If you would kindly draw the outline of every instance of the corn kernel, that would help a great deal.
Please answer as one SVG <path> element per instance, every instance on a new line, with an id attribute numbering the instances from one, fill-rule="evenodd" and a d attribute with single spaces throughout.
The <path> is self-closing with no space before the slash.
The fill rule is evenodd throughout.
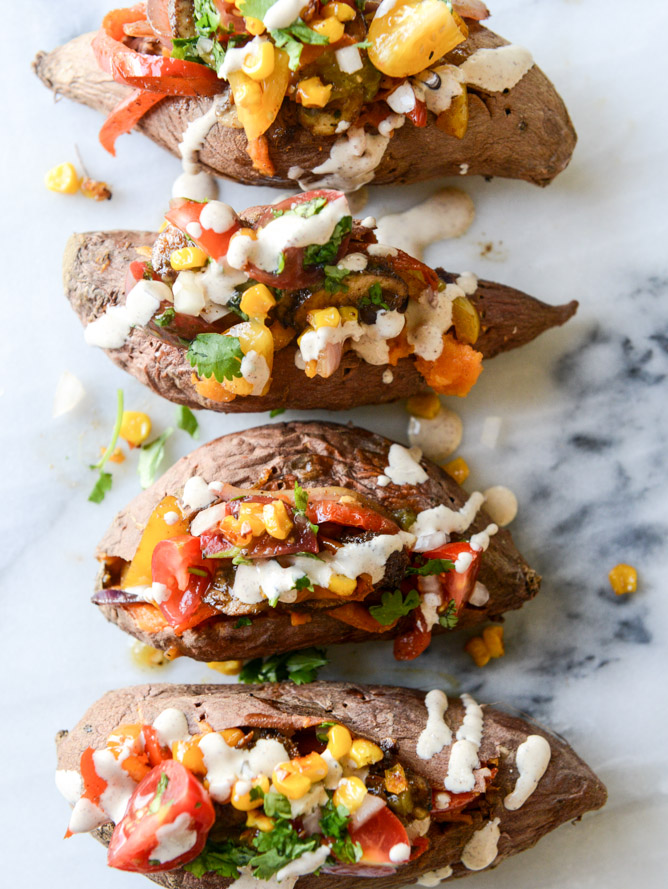
<path id="1" fill-rule="evenodd" d="M 317 373 L 317 360 L 312 359 L 307 362 L 306 363 L 304 371 L 306 376 L 309 378 L 314 378 Z"/>
<path id="2" fill-rule="evenodd" d="M 620 595 L 635 592 L 637 591 L 637 572 L 635 568 L 627 564 L 621 563 L 613 568 L 608 575 L 610 584 L 616 595 Z"/>
<path id="3" fill-rule="evenodd" d="M 355 10 L 346 3 L 330 2 L 325 5 L 322 9 L 322 13 L 325 18 L 335 17 L 338 21 L 343 22 L 351 21 L 355 18 L 356 14 Z"/>
<path id="4" fill-rule="evenodd" d="M 247 227 L 243 227 L 236 232 L 232 237 L 243 236 L 248 237 L 252 240 L 257 240 L 257 234 L 254 229 Z"/>
<path id="5" fill-rule="evenodd" d="M 260 776 L 249 781 L 243 780 L 236 781 L 233 786 L 231 799 L 230 801 L 233 807 L 241 811 L 249 811 L 263 806 L 263 800 L 261 796 L 252 799 L 250 790 L 255 787 L 260 787 L 265 794 L 269 791 L 270 787 L 269 779 L 265 776 Z"/>
<path id="6" fill-rule="evenodd" d="M 172 756 L 186 768 L 195 774 L 203 776 L 207 773 L 203 754 L 199 746 L 199 738 L 196 737 L 185 740 L 175 741 L 172 745 Z"/>
<path id="7" fill-rule="evenodd" d="M 274 829 L 275 824 L 273 820 L 264 814 L 255 810 L 250 810 L 247 815 L 246 824 L 247 827 L 259 830 L 262 832 L 269 832 Z"/>
<path id="8" fill-rule="evenodd" d="M 388 793 L 399 794 L 406 790 L 408 785 L 404 769 L 400 763 L 396 763 L 392 768 L 385 771 L 384 785 Z"/>
<path id="9" fill-rule="evenodd" d="M 332 306 L 327 308 L 313 311 L 307 314 L 307 319 L 312 328 L 317 329 L 324 327 L 338 327 L 341 323 L 341 316 L 337 307 Z"/>
<path id="10" fill-rule="evenodd" d="M 178 271 L 195 268 L 199 268 L 206 264 L 208 257 L 206 253 L 198 247 L 194 246 L 190 246 L 173 251 L 170 256 L 170 262 L 172 269 Z"/>
<path id="11" fill-rule="evenodd" d="M 367 740 L 358 738 L 353 741 L 349 755 L 351 760 L 355 763 L 356 767 L 360 768 L 378 762 L 383 759 L 383 751 L 375 744 Z"/>
<path id="12" fill-rule="evenodd" d="M 274 45 L 268 40 L 263 40 L 257 48 L 257 52 L 250 52 L 245 56 L 242 68 L 243 72 L 255 81 L 261 81 L 271 76 L 274 70 L 275 60 Z"/>
<path id="13" fill-rule="evenodd" d="M 468 478 L 470 470 L 468 465 L 462 457 L 458 457 L 442 466 L 445 472 L 453 478 L 460 486 Z"/>
<path id="14" fill-rule="evenodd" d="M 80 184 L 81 193 L 87 198 L 97 201 L 109 200 L 113 197 L 111 190 L 105 182 L 91 179 L 90 177 L 84 177 Z"/>
<path id="15" fill-rule="evenodd" d="M 339 312 L 343 323 L 352 322 L 358 321 L 359 313 L 357 307 L 347 306 L 339 307 Z"/>
<path id="16" fill-rule="evenodd" d="M 310 789 L 312 783 L 307 776 L 291 771 L 291 762 L 279 764 L 274 770 L 272 776 L 272 782 L 276 790 L 291 800 L 301 799 Z"/>
<path id="17" fill-rule="evenodd" d="M 279 500 L 269 504 L 264 504 L 262 515 L 263 520 L 266 530 L 272 537 L 282 540 L 286 539 L 293 527 L 293 524 L 289 517 L 284 502 Z"/>
<path id="18" fill-rule="evenodd" d="M 352 738 L 348 729 L 344 726 L 338 724 L 331 727 L 327 733 L 328 740 L 327 749 L 332 757 L 338 761 L 349 754 L 352 746 Z"/>
<path id="19" fill-rule="evenodd" d="M 327 588 L 334 593 L 341 596 L 349 596 L 353 594 L 357 587 L 357 580 L 349 578 L 344 575 L 338 574 L 332 574 Z"/>
<path id="20" fill-rule="evenodd" d="M 238 747 L 242 741 L 247 737 L 242 730 L 238 728 L 223 729 L 220 734 L 227 745 L 231 747 Z"/>
<path id="21" fill-rule="evenodd" d="M 230 676 L 239 674 L 243 666 L 243 661 L 239 660 L 228 660 L 224 661 L 215 661 L 206 663 L 208 667 L 224 675 Z"/>
<path id="22" fill-rule="evenodd" d="M 310 23 L 310 27 L 320 35 L 328 38 L 330 45 L 338 42 L 343 36 L 345 28 L 342 22 L 336 16 L 332 16 L 321 20 Z"/>
<path id="23" fill-rule="evenodd" d="M 406 403 L 406 409 L 408 413 L 414 416 L 426 419 L 434 419 L 441 410 L 441 403 L 438 397 L 435 393 L 429 393 L 427 394 L 416 395 L 409 398 Z"/>
<path id="24" fill-rule="evenodd" d="M 330 98 L 332 90 L 332 84 L 323 84 L 319 77 L 310 77 L 302 80 L 297 84 L 296 100 L 305 107 L 324 107 L 328 102 Z M 335 21 L 337 20 L 331 19 L 327 21 Z"/>
<path id="25" fill-rule="evenodd" d="M 266 285 L 260 283 L 248 288 L 243 294 L 240 303 L 240 309 L 251 318 L 261 317 L 266 317 L 271 308 L 276 305 L 276 299 Z"/>
<path id="26" fill-rule="evenodd" d="M 158 233 L 161 233 L 167 229 L 167 227 L 171 224 L 165 219 L 164 218 L 158 230 Z"/>
<path id="27" fill-rule="evenodd" d="M 246 107 L 250 111 L 258 111 L 262 103 L 263 93 L 260 84 L 248 76 L 241 72 L 242 79 L 236 84 L 234 96 L 236 105 Z"/>
<path id="28" fill-rule="evenodd" d="M 336 808 L 340 805 L 344 805 L 351 815 L 360 808 L 368 791 L 362 780 L 357 777 L 353 776 L 348 778 L 343 778 L 339 783 L 333 795 L 333 803 Z"/>
<path id="29" fill-rule="evenodd" d="M 328 767 L 321 755 L 316 752 L 311 753 L 291 760 L 291 764 L 299 774 L 306 776 L 313 784 L 323 780 L 327 775 L 328 771 Z"/>
<path id="30" fill-rule="evenodd" d="M 151 421 L 148 415 L 142 412 L 128 411 L 124 411 L 119 434 L 124 439 L 133 447 L 141 445 L 149 436 L 152 428 Z"/>
<path id="31" fill-rule="evenodd" d="M 54 167 L 46 173 L 44 180 L 46 187 L 52 191 L 65 194 L 73 194 L 77 192 L 79 188 L 79 178 L 75 168 L 71 163 L 67 162 L 58 165 Z"/>
<path id="32" fill-rule="evenodd" d="M 491 658 L 498 658 L 504 656 L 505 652 L 503 641 L 503 626 L 498 626 L 488 627 L 483 630 L 482 635 L 483 642 L 486 646 Z"/>
<path id="33" fill-rule="evenodd" d="M 306 334 L 313 332 L 313 327 L 309 326 L 307 326 L 298 337 L 297 340 L 297 344 L 300 345 L 302 340 Z"/>
<path id="34" fill-rule="evenodd" d="M 488 663 L 491 657 L 488 649 L 483 640 L 480 636 L 470 638 L 464 647 L 465 651 L 470 655 L 478 667 L 483 667 Z"/>
<path id="35" fill-rule="evenodd" d="M 254 36 L 261 35 L 265 30 L 265 25 L 261 20 L 248 15 L 245 19 L 245 27 L 247 32 Z"/>

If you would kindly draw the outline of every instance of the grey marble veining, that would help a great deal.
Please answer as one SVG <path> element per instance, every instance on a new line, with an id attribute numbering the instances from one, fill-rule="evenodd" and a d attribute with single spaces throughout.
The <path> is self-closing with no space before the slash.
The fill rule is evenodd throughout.
<path id="1" fill-rule="evenodd" d="M 470 490 L 505 483 L 517 493 L 521 510 L 511 528 L 519 548 L 544 577 L 540 596 L 505 621 L 506 656 L 482 669 L 474 667 L 458 634 L 442 638 L 417 663 L 396 664 L 386 644 L 335 648 L 325 676 L 469 691 L 487 702 L 500 701 L 561 733 L 607 782 L 611 796 L 605 809 L 544 839 L 537 847 L 493 872 L 470 876 L 468 889 L 625 889 L 633 882 L 652 889 L 665 885 L 665 821 L 668 814 L 666 673 L 668 620 L 667 498 L 668 428 L 668 297 L 665 72 L 666 3 L 650 0 L 641 9 L 607 0 L 492 0 L 492 28 L 531 49 L 567 101 L 580 137 L 571 167 L 545 191 L 518 182 L 450 180 L 473 196 L 477 220 L 464 238 L 431 247 L 427 260 L 515 285 L 551 303 L 581 300 L 576 319 L 525 348 L 490 362 L 470 398 L 448 402 L 465 420 L 465 436 L 459 451 L 471 465 Z M 96 143 L 100 117 L 86 109 L 54 101 L 28 70 L 31 56 L 97 24 L 109 3 L 31 0 L 7 10 L 10 40 L 3 51 L 5 116 L 0 169 L 6 196 L 3 284 L 5 335 L 2 353 L 2 597 L 0 601 L 4 656 L 2 692 L 9 750 L 1 771 L 3 840 L 13 852 L 4 863 L 7 886 L 139 886 L 140 878 L 107 870 L 100 847 L 83 837 L 62 842 L 68 809 L 53 787 L 53 734 L 72 724 L 105 689 L 147 680 L 219 681 L 205 666 L 179 660 L 160 673 L 141 673 L 130 660 L 128 641 L 87 603 L 95 572 L 92 551 L 114 513 L 138 491 L 134 460 L 114 469 L 114 487 L 101 507 L 85 500 L 94 479 L 88 468 L 109 434 L 116 388 L 123 387 L 128 408 L 149 411 L 157 432 L 174 422 L 174 411 L 84 344 L 80 327 L 62 298 L 59 268 L 64 240 L 72 230 L 157 227 L 179 164 L 140 136 L 123 137 L 114 161 Z M 75 140 L 92 174 L 113 184 L 114 199 L 101 205 L 46 193 L 41 176 L 53 164 L 73 157 Z M 354 410 L 340 417 L 405 441 L 406 415 L 400 406 Z M 66 368 L 81 378 L 88 394 L 76 411 L 54 422 L 50 417 L 55 382 Z M 409 189 L 372 190 L 369 214 L 406 208 L 436 187 L 428 183 Z M 609 588 L 607 573 L 620 560 L 637 566 L 641 580 L 637 595 L 616 597 Z M 201 440 L 268 420 L 266 416 L 201 416 Z M 276 197 L 272 191 L 225 184 L 223 198 L 241 207 Z M 497 448 L 481 445 L 481 430 L 488 415 L 503 420 Z M 192 442 L 180 432 L 167 444 L 170 462 L 191 449 Z"/>

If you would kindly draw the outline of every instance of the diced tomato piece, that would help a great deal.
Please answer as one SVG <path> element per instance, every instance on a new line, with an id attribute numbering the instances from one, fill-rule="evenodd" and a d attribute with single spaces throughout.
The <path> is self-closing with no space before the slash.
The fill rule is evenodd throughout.
<path id="1" fill-rule="evenodd" d="M 482 553 L 473 549 L 468 542 L 451 542 L 436 549 L 423 554 L 426 559 L 442 559 L 454 562 L 462 554 L 469 554 L 473 557 L 470 566 L 462 573 L 453 570 L 438 576 L 444 597 L 444 602 L 454 601 L 457 614 L 470 597 L 474 588 L 480 568 Z"/>
<path id="2" fill-rule="evenodd" d="M 173 758 L 171 752 L 168 748 L 161 745 L 158 736 L 157 731 L 150 725 L 143 725 L 142 728 L 145 749 L 151 766 L 155 767 L 165 760 Z"/>
<path id="3" fill-rule="evenodd" d="M 194 237 L 192 223 L 199 223 L 201 211 L 206 204 L 193 201 L 185 201 L 181 200 L 165 214 L 165 218 L 186 234 L 205 252 L 217 262 L 221 262 L 227 252 L 232 235 L 240 229 L 240 223 L 237 217 L 232 225 L 226 232 L 218 233 L 213 230 L 202 227 L 201 235 Z M 189 232 L 188 225 L 192 225 Z"/>
<path id="4" fill-rule="evenodd" d="M 310 521 L 316 524 L 331 522 L 338 524 L 384 534 L 393 534 L 399 531 L 398 525 L 390 519 L 360 503 L 343 503 L 333 500 L 309 501 L 307 507 L 307 515 Z"/>
<path id="5" fill-rule="evenodd" d="M 181 633 L 215 613 L 215 609 L 205 604 L 202 600 L 210 584 L 213 566 L 202 557 L 200 539 L 189 535 L 181 535 L 169 539 L 160 541 L 153 551 L 151 563 L 152 580 L 165 586 L 170 593 L 169 598 L 159 604 L 160 610 L 177 633 Z"/>
<path id="6" fill-rule="evenodd" d="M 125 280 L 125 291 L 126 295 L 141 280 L 147 277 L 153 280 L 159 280 L 159 277 L 153 271 L 149 271 L 148 263 L 141 261 L 132 261 L 128 267 Z"/>
<path id="7" fill-rule="evenodd" d="M 425 127 L 427 123 L 427 107 L 425 102 L 421 100 L 416 100 L 415 104 L 412 110 L 405 115 L 416 127 Z"/>
<path id="8" fill-rule="evenodd" d="M 410 612 L 410 624 L 408 628 L 394 639 L 394 658 L 401 661 L 413 660 L 423 653 L 430 646 L 432 635 L 431 630 L 427 628 L 427 624 L 421 609 L 417 608 Z"/>
<path id="9" fill-rule="evenodd" d="M 400 844 L 404 844 L 410 848 L 411 844 L 406 831 L 400 820 L 385 806 L 355 831 L 349 828 L 351 839 L 361 845 L 363 854 L 360 861 L 366 863 L 396 865 L 390 857 L 391 849 Z"/>
<path id="10" fill-rule="evenodd" d="M 195 777 L 181 764 L 174 760 L 166 760 L 154 768 L 138 785 L 129 802 L 125 815 L 115 827 L 108 850 L 108 864 L 118 869 L 142 873 L 150 873 L 171 870 L 194 859 L 203 849 L 208 834 L 215 821 L 215 811 L 209 794 Z M 191 832 L 192 846 L 175 858 L 167 858 L 167 844 L 162 841 L 158 830 L 174 825 L 178 819 L 179 833 Z"/>

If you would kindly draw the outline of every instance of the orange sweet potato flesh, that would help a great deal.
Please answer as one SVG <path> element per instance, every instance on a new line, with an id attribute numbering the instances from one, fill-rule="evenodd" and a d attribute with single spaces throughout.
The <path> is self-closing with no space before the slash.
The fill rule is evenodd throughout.
<path id="1" fill-rule="evenodd" d="M 444 334 L 443 339 L 443 350 L 439 358 L 434 361 L 426 361 L 418 356 L 415 361 L 416 367 L 430 387 L 440 394 L 458 396 L 466 396 L 474 385 L 483 369 L 482 362 L 482 353 L 474 349 L 469 345 L 458 342 L 451 334 Z"/>

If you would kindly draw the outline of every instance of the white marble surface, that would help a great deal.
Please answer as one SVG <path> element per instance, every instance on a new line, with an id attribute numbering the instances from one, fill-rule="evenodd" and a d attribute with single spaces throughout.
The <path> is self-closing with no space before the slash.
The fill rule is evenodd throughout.
<path id="1" fill-rule="evenodd" d="M 493 873 L 470 876 L 468 889 L 627 888 L 632 880 L 649 889 L 665 885 L 667 800 L 666 711 L 666 477 L 668 438 L 665 379 L 668 372 L 666 178 L 665 45 L 668 9 L 662 0 L 636 5 L 614 0 L 492 0 L 494 29 L 529 48 L 560 89 L 581 137 L 571 166 L 547 191 L 512 181 L 459 180 L 475 201 L 478 218 L 463 239 L 434 247 L 427 257 L 453 270 L 465 269 L 517 286 L 550 302 L 580 299 L 579 315 L 567 327 L 490 364 L 471 397 L 454 405 L 466 422 L 461 452 L 472 465 L 470 487 L 506 483 L 520 496 L 520 514 L 513 527 L 519 547 L 546 578 L 538 599 L 506 620 L 507 657 L 481 670 L 472 666 L 457 634 L 438 643 L 416 665 L 396 665 L 386 645 L 334 650 L 325 676 L 465 689 L 488 701 L 505 701 L 562 732 L 608 784 L 611 799 L 603 812 L 561 829 Z M 95 571 L 91 551 L 112 516 L 138 489 L 133 460 L 114 470 L 114 489 L 100 507 L 86 501 L 94 476 L 87 468 L 107 439 L 116 387 L 124 387 L 127 407 L 149 411 L 158 431 L 173 422 L 173 408 L 142 388 L 83 342 L 80 326 L 62 298 L 59 269 L 62 247 L 71 230 L 156 226 L 179 164 L 139 136 L 123 137 L 115 162 L 97 144 L 98 115 L 66 102 L 57 105 L 28 70 L 32 55 L 97 25 L 109 2 L 27 0 L 3 6 L 6 36 L 2 54 L 4 101 L 1 174 L 6 198 L 3 283 L 2 416 L 2 588 L 4 754 L 0 770 L 5 884 L 13 887 L 140 886 L 139 877 L 108 870 L 101 847 L 84 837 L 61 841 L 69 812 L 53 786 L 54 733 L 78 720 L 86 706 L 107 689 L 148 679 L 216 681 L 219 675 L 185 659 L 154 675 L 139 672 L 130 659 L 128 641 L 87 603 Z M 41 177 L 54 163 L 73 158 L 75 140 L 92 174 L 113 184 L 115 198 L 105 205 L 46 193 Z M 56 421 L 50 417 L 55 381 L 66 368 L 82 379 L 88 393 L 77 411 Z M 343 418 L 404 439 L 407 416 L 399 406 L 355 411 Z M 641 590 L 633 597 L 614 597 L 606 573 L 619 560 L 638 565 Z M 411 190 L 375 191 L 369 212 L 407 207 L 434 187 L 430 184 Z M 201 417 L 201 440 L 266 420 L 262 415 Z M 242 207 L 274 196 L 271 191 L 225 185 L 224 197 Z M 483 420 L 491 414 L 504 419 L 499 445 L 492 451 L 479 444 Z M 170 461 L 189 450 L 191 441 L 181 432 L 168 445 Z"/>

